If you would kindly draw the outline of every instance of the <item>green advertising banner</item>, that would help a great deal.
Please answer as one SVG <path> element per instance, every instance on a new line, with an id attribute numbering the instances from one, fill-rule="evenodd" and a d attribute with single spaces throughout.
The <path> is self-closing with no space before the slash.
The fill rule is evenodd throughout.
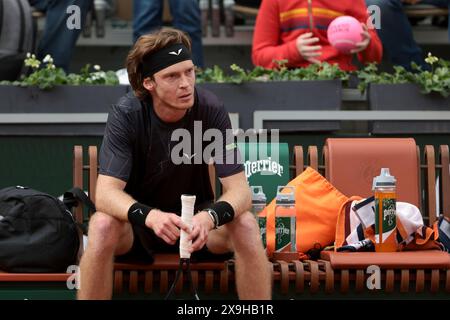
<path id="1" fill-rule="evenodd" d="M 287 143 L 237 143 L 244 160 L 245 173 L 250 186 L 262 186 L 265 195 L 268 203 L 276 197 L 277 187 L 287 185 L 290 179 L 289 170 L 289 148 Z"/>

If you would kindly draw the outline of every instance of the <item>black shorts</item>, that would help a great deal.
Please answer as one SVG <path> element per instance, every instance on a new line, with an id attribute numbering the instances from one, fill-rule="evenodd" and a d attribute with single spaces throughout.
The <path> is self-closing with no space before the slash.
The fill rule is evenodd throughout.
<path id="1" fill-rule="evenodd" d="M 116 262 L 138 262 L 153 263 L 153 254 L 158 253 L 179 253 L 179 238 L 176 243 L 173 245 L 168 244 L 156 235 L 153 230 L 142 226 L 132 225 L 134 239 L 132 247 L 126 254 L 116 257 Z M 191 261 L 199 261 L 206 260 L 211 261 L 218 260 L 231 259 L 234 253 L 216 254 L 211 253 L 205 245 L 202 249 L 192 253 L 191 257 Z M 203 209 L 207 208 L 212 202 L 209 202 L 195 207 L 195 212 L 199 212 Z"/>

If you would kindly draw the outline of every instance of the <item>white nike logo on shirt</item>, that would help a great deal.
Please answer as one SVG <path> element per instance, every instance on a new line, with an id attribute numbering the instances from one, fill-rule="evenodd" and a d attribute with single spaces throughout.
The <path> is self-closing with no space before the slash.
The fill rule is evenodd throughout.
<path id="1" fill-rule="evenodd" d="M 191 156 L 187 155 L 189 154 L 184 153 L 183 154 L 186 158 L 191 159 L 197 154 L 195 153 Z"/>

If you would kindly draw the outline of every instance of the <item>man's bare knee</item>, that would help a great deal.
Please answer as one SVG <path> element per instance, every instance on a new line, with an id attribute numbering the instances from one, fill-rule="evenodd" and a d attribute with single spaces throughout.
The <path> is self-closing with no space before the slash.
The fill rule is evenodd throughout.
<path id="1" fill-rule="evenodd" d="M 249 212 L 245 212 L 235 218 L 232 223 L 227 225 L 231 239 L 235 247 L 238 247 L 240 243 L 244 246 L 251 248 L 254 248 L 255 245 L 259 245 L 260 237 L 259 227 L 254 216 Z"/>
<path id="2" fill-rule="evenodd" d="M 221 254 L 230 252 L 234 251 L 232 243 L 231 244 L 230 238 L 228 233 L 228 229 L 224 226 L 223 226 L 218 229 L 212 230 L 208 236 L 207 247 L 209 251 L 215 254 Z"/>
<path id="3" fill-rule="evenodd" d="M 88 246 L 101 252 L 105 250 L 105 253 L 113 253 L 118 245 L 124 231 L 125 227 L 125 223 L 107 214 L 100 212 L 96 212 L 91 218 L 89 222 L 88 242 Z"/>
<path id="4" fill-rule="evenodd" d="M 244 230 L 248 233 L 253 234 L 259 232 L 259 228 L 256 220 L 252 213 L 248 212 L 244 212 L 234 219 L 232 223 L 229 226 L 230 230 L 231 228 L 232 233 L 238 232 L 239 233 L 244 231 Z"/>

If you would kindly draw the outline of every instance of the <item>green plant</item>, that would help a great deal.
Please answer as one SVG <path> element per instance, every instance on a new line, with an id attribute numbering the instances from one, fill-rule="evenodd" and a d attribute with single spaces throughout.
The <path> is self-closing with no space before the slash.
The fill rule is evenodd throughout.
<path id="1" fill-rule="evenodd" d="M 116 85 L 120 83 L 114 71 L 102 71 L 100 66 L 96 65 L 92 68 L 89 64 L 82 68 L 79 74 L 72 73 L 68 74 L 61 68 L 55 67 L 53 59 L 49 54 L 44 58 L 42 62 L 37 59 L 35 55 L 28 53 L 24 62 L 26 66 L 32 69 L 32 71 L 28 76 L 24 76 L 18 81 L 11 82 L 3 81 L 0 84 L 11 84 L 25 87 L 30 86 L 37 86 L 41 89 L 46 90 L 58 85 Z M 44 68 L 40 66 L 45 65 Z"/>
<path id="2" fill-rule="evenodd" d="M 382 72 L 380 73 L 376 64 L 369 64 L 363 69 L 356 72 L 360 82 L 358 86 L 359 90 L 363 93 L 367 88 L 370 83 L 375 84 L 391 84 L 412 83 L 416 84 L 421 88 L 421 92 L 425 94 L 436 92 L 440 94 L 444 97 L 448 97 L 450 94 L 450 62 L 436 57 L 429 53 L 425 61 L 429 65 L 431 70 L 424 70 L 416 64 L 412 62 L 412 71 L 408 71 L 404 68 L 400 66 L 395 66 L 393 73 Z"/>
<path id="3" fill-rule="evenodd" d="M 225 75 L 223 70 L 219 67 L 217 65 L 212 68 L 208 68 L 204 70 L 198 69 L 196 72 L 196 82 L 199 83 L 213 82 L 214 83 L 223 83 L 230 82 L 228 78 L 230 78 L 229 77 Z"/>
<path id="4" fill-rule="evenodd" d="M 358 85 L 358 88 L 363 94 L 367 88 L 369 84 L 399 84 L 413 82 L 413 76 L 411 72 L 407 71 L 404 67 L 400 66 L 394 66 L 394 73 L 379 72 L 378 67 L 376 63 L 371 63 L 367 65 L 361 70 L 355 71 L 360 81 Z"/>
<path id="5" fill-rule="evenodd" d="M 248 71 L 234 64 L 230 66 L 231 74 L 227 76 L 225 73 L 220 67 L 216 66 L 203 70 L 198 70 L 197 77 L 197 83 L 203 83 L 207 82 L 218 83 L 233 83 L 238 84 L 246 82 L 288 81 L 315 80 L 327 80 L 340 79 L 345 82 L 349 79 L 349 74 L 338 67 L 338 65 L 325 63 L 317 64 L 312 64 L 306 68 L 289 69 L 285 66 L 287 61 L 276 61 L 279 67 L 275 69 L 265 69 L 261 67 L 256 67 L 253 69 Z"/>
<path id="6" fill-rule="evenodd" d="M 413 69 L 417 71 L 414 75 L 414 81 L 421 86 L 423 94 L 428 94 L 432 92 L 436 92 L 441 94 L 442 96 L 447 97 L 450 95 L 450 62 L 433 56 L 432 56 L 430 52 L 425 60 L 431 67 L 431 71 L 424 71 L 417 65 L 413 63 Z"/>
<path id="7" fill-rule="evenodd" d="M 75 85 L 115 85 L 119 84 L 119 82 L 116 73 L 113 71 L 102 71 L 100 65 L 95 65 L 91 68 L 91 64 L 87 64 L 86 66 L 82 68 L 79 74 L 70 74 L 67 76 L 68 80 L 68 84 Z M 91 71 L 93 67 L 94 71 Z"/>

